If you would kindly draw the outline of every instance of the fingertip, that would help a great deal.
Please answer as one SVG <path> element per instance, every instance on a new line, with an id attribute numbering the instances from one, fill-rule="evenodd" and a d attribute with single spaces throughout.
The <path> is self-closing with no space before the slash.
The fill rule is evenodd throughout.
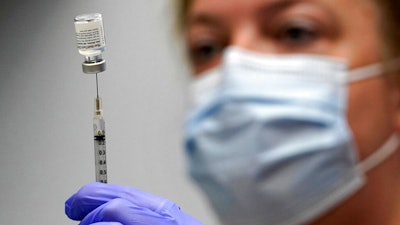
<path id="1" fill-rule="evenodd" d="M 73 220 L 78 220 L 79 218 L 78 219 L 74 212 L 73 207 L 73 203 L 75 200 L 75 195 L 77 194 L 73 194 L 72 196 L 68 198 L 65 202 L 65 213 L 67 216 L 69 218 Z"/>
<path id="2" fill-rule="evenodd" d="M 124 225 L 122 223 L 116 222 L 100 222 L 91 224 L 92 225 Z"/>
<path id="3" fill-rule="evenodd" d="M 92 182 L 81 187 L 78 191 L 68 198 L 65 202 L 65 213 L 68 217 L 69 218 L 73 220 L 79 220 L 83 219 L 86 215 L 88 213 L 83 210 L 87 211 L 86 207 L 84 207 L 83 200 L 84 199 L 88 196 L 97 188 L 102 185 L 102 183 L 96 182 Z"/>

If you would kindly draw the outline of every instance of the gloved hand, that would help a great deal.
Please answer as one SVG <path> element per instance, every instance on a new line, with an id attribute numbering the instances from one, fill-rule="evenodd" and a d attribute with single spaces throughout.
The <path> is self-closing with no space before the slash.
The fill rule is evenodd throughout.
<path id="1" fill-rule="evenodd" d="M 170 225 L 202 225 L 199 221 L 181 211 L 177 205 L 170 201 L 130 187 L 108 184 L 99 183 L 95 182 L 82 187 L 79 191 L 69 198 L 65 203 L 65 212 L 68 217 L 74 220 L 81 220 L 80 225 Z"/>

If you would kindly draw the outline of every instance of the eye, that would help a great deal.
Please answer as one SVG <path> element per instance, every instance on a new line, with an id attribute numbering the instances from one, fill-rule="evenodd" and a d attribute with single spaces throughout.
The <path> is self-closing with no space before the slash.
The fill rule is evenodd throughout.
<path id="1" fill-rule="evenodd" d="M 220 56 L 223 49 L 223 45 L 215 41 L 211 40 L 200 40 L 190 44 L 189 49 L 189 53 L 191 61 L 195 66 L 202 66 L 207 64 L 211 62 L 216 58 Z"/>
<path id="2" fill-rule="evenodd" d="M 318 30 L 316 27 L 316 25 L 311 22 L 305 21 L 299 21 L 295 22 L 291 22 L 284 25 L 280 28 L 276 35 L 276 37 L 280 43 L 288 47 L 293 48 L 305 47 L 310 45 L 317 41 L 319 36 Z"/>

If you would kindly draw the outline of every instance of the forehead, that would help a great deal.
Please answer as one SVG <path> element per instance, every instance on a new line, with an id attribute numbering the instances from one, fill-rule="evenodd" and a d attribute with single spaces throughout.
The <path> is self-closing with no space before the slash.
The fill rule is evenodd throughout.
<path id="1" fill-rule="evenodd" d="M 258 11 L 267 10 L 271 11 L 296 5 L 303 4 L 311 4 L 320 6 L 328 8 L 332 10 L 341 11 L 345 14 L 345 12 L 350 11 L 348 7 L 359 7 L 367 2 L 371 2 L 368 0 L 302 0 L 192 0 L 188 12 L 188 16 L 195 14 L 201 13 L 210 14 L 217 13 L 215 14 L 234 13 L 238 15 L 246 13 L 257 13 Z"/>
<path id="2" fill-rule="evenodd" d="M 234 27 L 239 24 L 248 23 L 251 21 L 260 21 L 271 22 L 278 16 L 293 9 L 304 14 L 311 15 L 323 14 L 331 16 L 349 30 L 359 26 L 374 27 L 378 20 L 380 12 L 377 6 L 370 0 L 192 0 L 187 11 L 185 21 L 185 26 L 190 27 L 197 24 L 221 25 Z"/>

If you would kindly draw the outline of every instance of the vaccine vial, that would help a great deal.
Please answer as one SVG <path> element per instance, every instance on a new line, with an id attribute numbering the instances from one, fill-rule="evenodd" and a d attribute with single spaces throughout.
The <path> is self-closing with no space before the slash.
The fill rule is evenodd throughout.
<path id="1" fill-rule="evenodd" d="M 83 55 L 85 60 L 82 65 L 83 72 L 88 73 L 97 73 L 105 71 L 105 61 L 102 56 L 102 54 L 106 46 L 105 39 L 102 15 L 98 13 L 91 13 L 89 14 L 84 14 L 76 16 L 74 20 L 76 35 L 76 41 L 78 49 L 80 54 Z"/>

